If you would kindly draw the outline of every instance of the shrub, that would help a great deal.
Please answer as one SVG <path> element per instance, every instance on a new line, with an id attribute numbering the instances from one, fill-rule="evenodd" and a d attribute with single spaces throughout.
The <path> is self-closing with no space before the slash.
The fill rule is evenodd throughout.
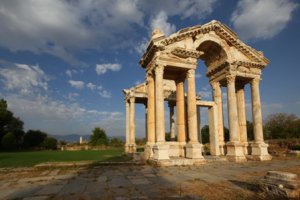
<path id="1" fill-rule="evenodd" d="M 57 147 L 57 143 L 58 143 L 56 139 L 51 137 L 46 137 L 42 143 L 41 146 L 42 147 L 46 149 L 50 149 L 55 150 Z"/>
<path id="2" fill-rule="evenodd" d="M 14 149 L 18 148 L 17 147 L 17 142 L 16 138 L 13 133 L 9 132 L 10 133 L 5 134 L 2 139 L 1 142 L 1 143 L 3 147 L 3 148 L 11 150 Z"/>
<path id="3" fill-rule="evenodd" d="M 297 145 L 290 147 L 290 150 L 295 150 L 300 151 L 300 145 Z"/>

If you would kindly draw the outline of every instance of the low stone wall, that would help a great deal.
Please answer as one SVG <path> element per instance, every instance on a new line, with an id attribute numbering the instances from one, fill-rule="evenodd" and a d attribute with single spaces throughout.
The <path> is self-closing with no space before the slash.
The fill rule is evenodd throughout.
<path id="1" fill-rule="evenodd" d="M 88 150 L 102 150 L 111 149 L 111 147 L 105 146 L 97 146 L 81 145 L 74 145 L 70 146 L 66 145 L 65 146 L 61 146 L 61 150 L 64 151 L 73 151 Z"/>

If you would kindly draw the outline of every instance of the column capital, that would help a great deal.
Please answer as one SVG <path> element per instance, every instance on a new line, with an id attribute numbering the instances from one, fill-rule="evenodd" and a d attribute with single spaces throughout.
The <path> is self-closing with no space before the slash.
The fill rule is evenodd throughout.
<path id="1" fill-rule="evenodd" d="M 189 69 L 187 72 L 186 77 L 189 78 L 194 78 L 195 76 L 195 69 Z"/>
<path id="2" fill-rule="evenodd" d="M 129 101 L 131 102 L 129 103 L 135 103 L 135 97 L 130 97 Z"/>
<path id="3" fill-rule="evenodd" d="M 231 84 L 231 83 L 235 82 L 236 76 L 231 74 L 227 75 L 226 74 L 226 78 L 227 84 Z"/>
<path id="4" fill-rule="evenodd" d="M 257 84 L 258 85 L 261 79 L 258 77 L 257 78 L 253 78 L 250 83 L 252 84 L 250 85 L 254 85 Z"/>
<path id="5" fill-rule="evenodd" d="M 214 90 L 220 87 L 220 82 L 216 81 L 212 81 L 214 82 L 210 82 L 210 84 Z"/>
<path id="6" fill-rule="evenodd" d="M 157 73 L 162 74 L 164 70 L 164 66 L 163 65 L 159 65 L 159 63 L 155 68 L 155 70 L 154 68 L 156 75 Z"/>

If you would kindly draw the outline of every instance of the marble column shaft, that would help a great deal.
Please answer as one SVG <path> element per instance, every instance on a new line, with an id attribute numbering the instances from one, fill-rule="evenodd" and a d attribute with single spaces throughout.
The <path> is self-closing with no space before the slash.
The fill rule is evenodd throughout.
<path id="1" fill-rule="evenodd" d="M 135 98 L 130 98 L 130 142 L 131 146 L 133 144 L 135 144 Z"/>
<path id="2" fill-rule="evenodd" d="M 228 113 L 229 126 L 230 134 L 230 142 L 239 142 L 239 128 L 238 119 L 237 104 L 236 100 L 235 83 L 235 76 L 231 75 L 229 75 L 226 77 L 227 81 L 227 95 Z"/>
<path id="3" fill-rule="evenodd" d="M 222 92 L 221 87 L 219 82 L 213 82 L 211 84 L 213 91 L 213 97 L 215 104 L 216 102 L 218 113 L 218 125 L 219 143 L 220 145 L 224 145 L 224 129 L 223 112 L 222 94 Z"/>
<path id="4" fill-rule="evenodd" d="M 169 102 L 170 114 L 170 137 L 171 141 L 174 141 L 175 139 L 175 126 L 174 111 L 174 107 L 173 103 Z"/>
<path id="5" fill-rule="evenodd" d="M 130 106 L 128 100 L 125 101 L 126 111 L 126 145 L 130 144 Z"/>
<path id="6" fill-rule="evenodd" d="M 246 117 L 246 113 L 245 100 L 244 89 L 244 85 L 239 85 L 238 87 L 237 85 L 237 89 L 236 93 L 237 97 L 238 117 L 239 125 L 240 137 L 240 141 L 243 143 L 247 142 L 247 134 Z"/>
<path id="7" fill-rule="evenodd" d="M 156 138 L 156 142 L 160 143 L 164 143 L 165 141 L 165 129 L 164 110 L 164 105 L 163 86 L 163 75 L 164 67 L 160 65 L 155 68 L 155 113 L 155 120 L 156 128 L 155 126 Z"/>
<path id="8" fill-rule="evenodd" d="M 186 134 L 185 129 L 186 131 L 185 124 L 185 110 L 184 86 L 184 80 L 178 80 L 176 83 L 176 104 L 177 124 L 177 128 L 178 142 L 186 142 Z"/>
<path id="9" fill-rule="evenodd" d="M 197 119 L 196 102 L 196 98 L 195 79 L 195 71 L 194 69 L 190 69 L 187 73 L 187 100 L 188 122 L 189 142 L 192 143 L 198 143 L 197 126 Z"/>
<path id="10" fill-rule="evenodd" d="M 155 96 L 154 81 L 153 74 L 148 74 L 147 77 L 147 88 L 148 92 L 147 109 L 147 143 L 149 143 L 151 144 L 155 143 Z"/>
<path id="11" fill-rule="evenodd" d="M 264 142 L 263 135 L 262 116 L 261 109 L 260 95 L 259 90 L 259 81 L 261 81 L 257 78 L 251 81 L 251 86 L 252 104 L 252 110 L 253 122 L 254 140 L 257 143 L 262 143 Z"/>

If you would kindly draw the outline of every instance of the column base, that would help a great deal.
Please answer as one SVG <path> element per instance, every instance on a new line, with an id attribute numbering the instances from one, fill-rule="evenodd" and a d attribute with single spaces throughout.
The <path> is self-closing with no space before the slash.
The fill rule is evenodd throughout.
<path id="1" fill-rule="evenodd" d="M 226 156 L 228 161 L 237 162 L 242 162 L 247 161 L 247 160 L 244 154 L 244 145 L 239 142 L 228 142 L 226 143 L 227 149 L 227 154 Z"/>
<path id="2" fill-rule="evenodd" d="M 255 160 L 261 161 L 266 160 L 271 160 L 272 158 L 271 154 L 270 156 L 268 152 L 268 146 L 270 145 L 263 143 L 265 142 L 261 142 L 259 143 L 252 143 L 251 146 L 252 153 L 251 154 L 251 158 Z"/>
<path id="3" fill-rule="evenodd" d="M 248 142 L 242 142 L 244 151 L 244 155 L 248 155 L 249 154 L 248 151 L 248 144 L 249 146 Z"/>
<path id="4" fill-rule="evenodd" d="M 169 145 L 164 143 L 160 144 L 155 144 L 153 147 L 153 159 L 156 160 L 169 160 Z"/>
<path id="5" fill-rule="evenodd" d="M 144 147 L 144 152 L 142 158 L 144 160 L 148 160 L 153 157 L 153 149 L 154 143 L 147 143 Z"/>
<path id="6" fill-rule="evenodd" d="M 128 151 L 125 152 L 129 154 L 136 153 L 136 144 L 128 144 L 126 148 L 124 149 Z"/>
<path id="7" fill-rule="evenodd" d="M 202 155 L 202 144 L 198 143 L 190 143 L 186 144 L 186 158 L 197 159 L 204 159 Z"/>
<path id="8" fill-rule="evenodd" d="M 220 155 L 225 155 L 225 149 L 224 151 L 225 145 L 224 144 L 220 144 L 219 147 Z"/>

